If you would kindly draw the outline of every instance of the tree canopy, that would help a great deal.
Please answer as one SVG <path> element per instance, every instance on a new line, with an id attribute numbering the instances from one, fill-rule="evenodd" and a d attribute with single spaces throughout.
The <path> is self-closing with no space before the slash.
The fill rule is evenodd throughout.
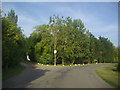
<path id="1" fill-rule="evenodd" d="M 21 60 L 24 60 L 26 51 L 25 50 L 25 38 L 23 34 L 22 35 L 22 31 L 21 28 L 17 26 L 17 14 L 16 16 L 14 10 L 11 10 L 8 14 L 8 16 L 2 17 L 2 60 L 3 58 L 2 64 L 3 68 L 4 68 L 8 69 L 7 68 L 16 66 Z"/>
<path id="2" fill-rule="evenodd" d="M 35 29 L 33 32 L 29 37 L 24 37 L 26 36 L 22 33 L 22 29 L 17 24 L 18 20 L 18 16 L 16 15 L 14 10 L 11 10 L 8 14 L 1 18 L 2 20 L 2 54 L 3 59 L 2 64 L 3 68 L 5 69 L 16 66 L 20 62 L 23 60 L 26 60 L 26 55 L 30 55 L 30 60 L 34 62 L 38 62 L 44 64 L 64 64 L 62 65 L 69 64 L 73 64 L 90 63 L 94 63 L 95 58 L 100 63 L 118 62 L 118 48 L 113 45 L 111 41 L 107 38 L 101 36 L 97 39 L 89 30 L 85 28 L 84 24 L 81 19 L 73 19 L 70 17 L 66 17 L 66 18 L 54 15 L 50 17 L 49 23 L 48 24 L 38 25 L 33 28 Z M 55 49 L 58 52 L 54 53 Z"/>
<path id="3" fill-rule="evenodd" d="M 58 64 L 70 64 L 89 63 L 93 63 L 95 58 L 96 60 L 97 58 L 98 62 L 104 63 L 117 61 L 117 59 L 114 55 L 114 52 L 115 48 L 108 38 L 107 38 L 100 36 L 98 40 L 90 31 L 86 29 L 83 23 L 80 19 L 73 19 L 69 17 L 65 18 L 63 16 L 61 17 L 54 15 L 50 18 L 50 19 L 48 24 L 39 25 L 33 28 L 36 30 L 30 35 L 29 39 L 34 39 L 31 43 L 33 44 L 29 47 L 31 48 L 29 54 L 30 56 L 31 54 L 31 60 L 37 61 L 37 62 L 45 64 L 53 64 L 53 62 L 57 63 Z M 55 57 L 54 50 L 57 50 L 56 56 Z M 56 57 L 56 61 L 54 60 Z M 32 57 L 33 56 L 35 57 Z"/>

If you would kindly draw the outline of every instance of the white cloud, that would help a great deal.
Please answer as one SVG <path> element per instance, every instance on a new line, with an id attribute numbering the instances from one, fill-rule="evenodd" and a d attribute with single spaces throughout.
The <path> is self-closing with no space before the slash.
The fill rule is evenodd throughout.
<path id="1" fill-rule="evenodd" d="M 87 29 L 92 28 L 93 28 L 102 24 L 102 21 L 92 13 L 87 13 L 80 9 L 79 10 L 77 9 L 78 10 L 73 10 L 72 7 L 59 7 L 55 9 L 55 12 L 68 16 L 72 17 L 74 19 L 81 19 L 82 20 L 84 24 Z"/>
<path id="2" fill-rule="evenodd" d="M 27 23 L 32 23 L 34 24 L 39 23 L 37 21 L 32 18 L 28 17 L 30 16 L 19 15 L 19 21 L 21 21 Z"/>
<path id="3" fill-rule="evenodd" d="M 37 26 L 35 25 L 40 25 L 44 23 L 47 23 L 48 20 L 44 17 L 38 18 L 39 17 L 35 18 L 33 17 L 28 15 L 18 14 L 18 25 L 23 28 L 24 31 L 22 32 L 27 36 L 29 36 L 33 31 L 33 27 Z"/>
<path id="4" fill-rule="evenodd" d="M 19 18 L 18 21 L 18 25 L 23 28 L 24 31 L 23 32 L 26 36 L 30 36 L 28 35 L 31 34 L 33 30 L 32 29 L 37 23 L 38 25 L 38 21 L 33 18 L 32 18 L 27 15 L 20 15 L 19 13 L 18 18 Z"/>
<path id="5" fill-rule="evenodd" d="M 110 25 L 103 27 L 99 28 L 95 28 L 98 30 L 94 30 L 90 31 L 98 38 L 99 36 L 103 36 L 107 38 L 112 42 L 114 42 L 112 43 L 116 46 L 118 46 L 118 25 L 116 24 L 112 24 L 114 25 Z"/>
<path id="6" fill-rule="evenodd" d="M 97 15 L 96 17 L 95 13 L 86 12 L 83 10 L 80 9 L 82 8 L 76 9 L 76 10 L 71 7 L 67 7 L 67 5 L 65 6 L 61 6 L 63 7 L 56 6 L 56 8 L 52 9 L 52 14 L 57 14 L 61 16 L 62 14 L 65 17 L 69 16 L 73 18 L 74 19 L 78 19 L 80 18 L 83 22 L 84 23 L 86 28 L 90 30 L 90 32 L 91 32 L 97 37 L 101 35 L 101 36 L 105 36 L 106 37 L 111 38 L 111 39 L 113 42 L 117 40 L 116 39 L 117 36 L 115 35 L 118 29 L 118 25 L 116 24 L 109 24 L 111 25 L 104 24 L 106 25 L 102 24 L 105 22 L 101 21 L 101 20 Z M 25 10 L 15 10 L 17 15 L 18 15 L 19 19 L 19 23 L 18 21 L 19 26 L 23 28 L 24 29 L 24 33 L 27 37 L 28 36 L 33 32 L 33 29 L 32 28 L 37 25 L 43 24 L 47 24 L 48 20 L 49 17 L 43 16 L 44 15 L 40 16 L 38 16 L 42 14 L 38 13 L 38 9 L 37 9 L 35 10 L 34 11 L 34 15 L 33 17 L 31 13 L 30 15 L 26 12 L 23 11 Z M 10 7 L 14 7 L 14 5 L 12 6 L 8 6 L 4 8 L 7 10 L 11 9 L 10 8 Z M 114 37 L 114 41 L 113 39 Z"/>
<path id="7" fill-rule="evenodd" d="M 117 41 L 118 43 L 118 33 L 117 35 L 118 31 L 118 26 L 117 22 L 113 24 L 109 24 L 109 23 L 104 25 L 104 21 L 100 21 L 102 20 L 97 16 L 96 17 L 95 13 L 89 13 L 89 14 L 84 12 L 84 10 L 79 10 L 81 9 L 77 10 L 73 10 L 72 7 L 66 7 L 68 6 L 64 7 L 66 6 L 58 8 L 57 9 L 56 7 L 55 12 L 61 13 L 59 14 L 67 15 L 65 16 L 69 15 L 73 18 L 76 19 L 80 18 L 83 22 L 84 23 L 86 28 L 90 30 L 90 32 L 92 32 L 95 36 L 97 39 L 99 36 L 103 36 L 107 38 L 113 42 L 116 47 L 118 45 Z"/>

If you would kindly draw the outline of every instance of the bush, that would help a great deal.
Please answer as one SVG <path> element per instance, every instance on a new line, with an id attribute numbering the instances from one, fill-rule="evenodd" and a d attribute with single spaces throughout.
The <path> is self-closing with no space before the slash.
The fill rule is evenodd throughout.
<path id="1" fill-rule="evenodd" d="M 51 62 L 52 59 L 53 61 L 52 57 L 53 56 L 49 54 L 45 54 L 39 55 L 37 53 L 37 58 L 36 56 L 37 62 L 44 64 L 50 64 Z"/>
<path id="2" fill-rule="evenodd" d="M 117 70 L 120 71 L 120 62 L 118 62 Z"/>

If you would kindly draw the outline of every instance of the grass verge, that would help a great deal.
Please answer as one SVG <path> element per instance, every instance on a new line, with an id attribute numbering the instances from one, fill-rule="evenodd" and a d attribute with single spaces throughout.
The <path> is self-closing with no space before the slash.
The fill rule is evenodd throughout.
<path id="1" fill-rule="evenodd" d="M 118 83 L 118 73 L 120 73 L 120 72 L 116 71 L 116 67 L 117 69 L 116 65 L 109 65 L 111 66 L 107 66 L 99 68 L 98 68 L 95 70 L 98 75 L 99 76 L 108 83 L 114 87 L 117 88 L 119 87 L 120 89 L 120 85 Z"/>
<path id="2" fill-rule="evenodd" d="M 9 78 L 14 76 L 20 73 L 25 67 L 20 65 L 15 66 L 17 67 L 6 69 L 8 70 L 3 70 L 2 73 L 2 80 L 6 80 L 9 79 Z"/>

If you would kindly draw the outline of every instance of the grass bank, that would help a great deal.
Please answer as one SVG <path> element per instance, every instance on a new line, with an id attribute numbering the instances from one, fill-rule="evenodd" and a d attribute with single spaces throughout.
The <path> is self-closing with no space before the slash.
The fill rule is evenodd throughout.
<path id="1" fill-rule="evenodd" d="M 9 79 L 9 78 L 14 76 L 18 74 L 23 70 L 24 70 L 25 67 L 20 65 L 15 66 L 17 67 L 6 69 L 8 70 L 2 70 L 2 80 L 6 80 Z"/>
<path id="2" fill-rule="evenodd" d="M 109 66 L 98 68 L 95 70 L 96 72 L 101 78 L 114 87 L 118 88 L 119 87 L 120 89 L 120 85 L 118 83 L 118 73 L 120 73 L 120 72 L 116 71 L 117 65 L 111 65 Z"/>

